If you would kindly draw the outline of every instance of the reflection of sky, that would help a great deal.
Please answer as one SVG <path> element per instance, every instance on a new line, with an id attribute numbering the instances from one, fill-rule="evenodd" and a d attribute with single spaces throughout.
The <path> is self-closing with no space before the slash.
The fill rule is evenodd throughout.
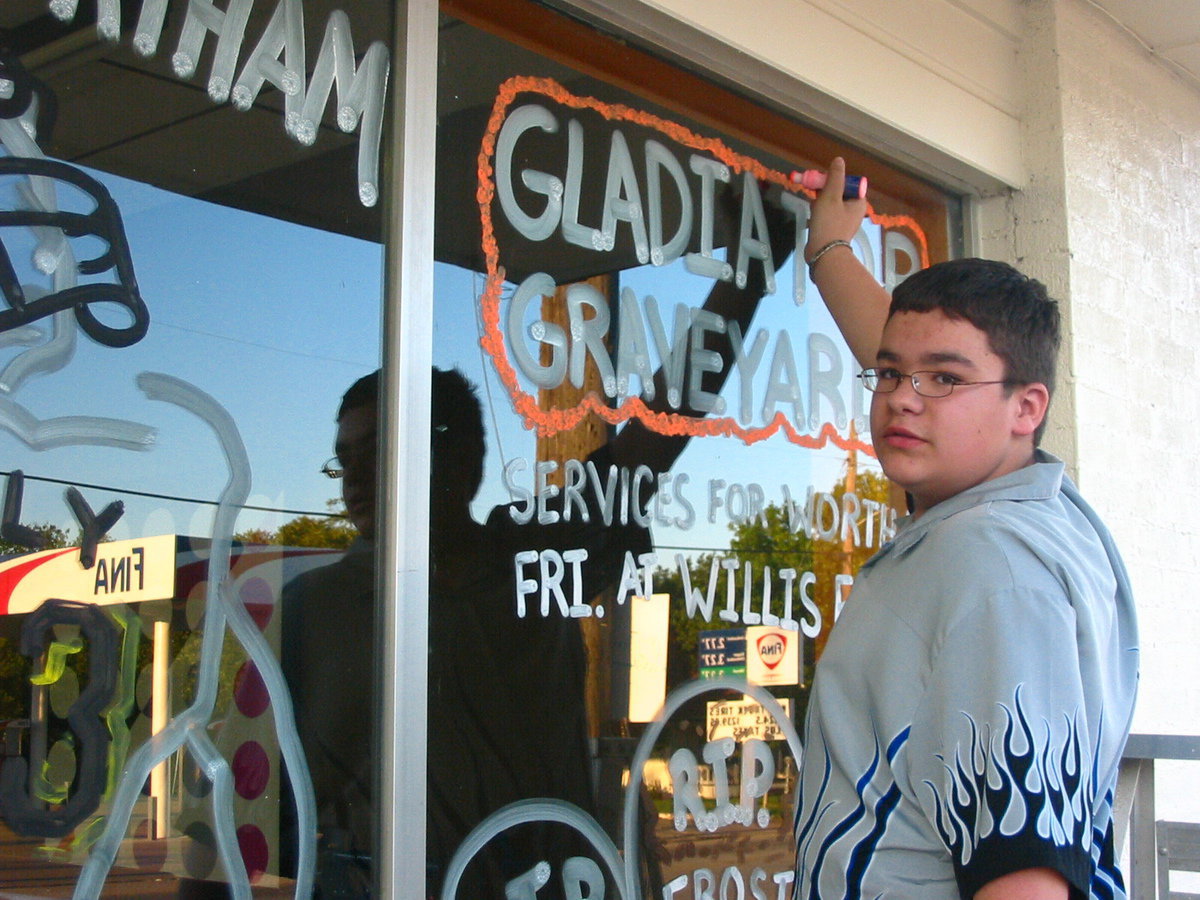
<path id="1" fill-rule="evenodd" d="M 689 529 L 656 525 L 655 540 L 669 558 L 675 547 L 701 549 L 728 546 L 730 518 L 722 508 L 709 523 L 709 480 L 760 485 L 768 502 L 782 503 L 784 484 L 802 501 L 809 486 L 828 491 L 844 472 L 846 453 L 832 445 L 817 451 L 802 448 L 780 433 L 747 446 L 740 438 L 717 436 L 694 437 L 672 471 L 689 477 L 685 492 L 695 509 L 696 521 Z M 508 501 L 502 477 L 503 463 L 521 455 L 532 460 L 535 442 L 533 434 L 523 428 L 492 365 L 479 346 L 478 298 L 483 289 L 483 277 L 452 266 L 438 265 L 435 280 L 435 365 L 445 368 L 456 364 L 479 387 L 488 431 L 488 457 L 483 486 L 475 505 L 475 516 L 482 518 L 494 505 Z M 758 413 L 777 334 L 786 329 L 791 337 L 804 396 L 807 405 L 806 345 L 810 330 L 831 336 L 838 346 L 843 370 L 844 397 L 857 387 L 857 368 L 812 283 L 807 284 L 805 303 L 797 308 L 792 299 L 793 268 L 790 260 L 777 274 L 777 292 L 763 300 L 745 337 L 749 343 L 760 328 L 769 334 L 768 350 L 756 374 L 754 426 L 762 423 Z M 646 267 L 620 272 L 620 286 L 632 288 L 640 301 L 647 295 L 654 296 L 669 330 L 675 302 L 700 306 L 712 282 L 687 272 L 681 262 L 662 268 Z M 730 413 L 736 410 L 739 385 L 736 371 L 722 390 Z M 508 285 L 500 312 L 503 319 L 512 287 Z M 528 487 L 530 466 L 521 474 Z M 874 463 L 860 454 L 860 466 Z M 658 363 L 657 351 L 650 349 L 653 362 Z M 829 418 L 829 408 L 822 407 L 823 418 Z"/>
<path id="2" fill-rule="evenodd" d="M 0 435 L 3 468 L 67 481 L 215 500 L 228 476 L 211 431 L 195 417 L 165 403 L 147 400 L 133 381 L 139 371 L 157 371 L 180 377 L 213 396 L 235 419 L 250 456 L 253 478 L 251 505 L 321 511 L 339 488 L 316 471 L 331 451 L 337 402 L 349 383 L 377 366 L 381 267 L 381 246 L 177 196 L 135 182 L 103 175 L 122 212 L 140 288 L 150 312 L 150 333 L 140 342 L 122 350 L 97 345 L 80 333 L 74 358 L 61 370 L 27 380 L 10 397 L 39 418 L 73 415 L 105 416 L 136 421 L 158 429 L 158 441 L 148 453 L 102 447 L 66 447 L 33 453 L 6 431 Z M 126 515 L 113 531 L 115 538 L 168 531 L 205 535 L 212 508 L 82 488 L 94 510 L 119 497 L 126 503 Z M 74 531 L 76 525 L 62 498 L 63 486 L 27 480 L 22 522 L 54 522 Z M 6 229 L 3 237 L 24 284 L 47 282 L 30 268 L 21 230 Z M 237 528 L 274 527 L 292 516 L 244 512 Z M 0 365 L 6 365 L 25 349 L 0 344 Z M 117 313 L 96 311 L 111 324 L 121 324 Z"/>
<path id="3" fill-rule="evenodd" d="M 60 370 L 29 379 L 10 396 L 36 416 L 96 415 L 136 421 L 157 428 L 158 440 L 148 453 L 102 447 L 65 447 L 34 453 L 6 432 L 0 438 L 5 468 L 84 485 L 83 493 L 95 510 L 120 497 L 128 508 L 113 537 L 165 532 L 207 534 L 211 507 L 132 496 L 127 489 L 212 500 L 225 484 L 226 470 L 209 429 L 188 413 L 144 397 L 133 380 L 140 371 L 160 371 L 184 379 L 214 396 L 234 417 L 250 455 L 253 478 L 251 506 L 322 512 L 339 487 L 316 472 L 331 450 L 336 404 L 348 384 L 377 365 L 381 254 L 379 246 L 173 195 L 128 180 L 104 176 L 122 212 L 142 294 L 151 312 L 150 332 L 140 343 L 122 350 L 99 346 L 81 335 L 73 358 Z M 828 490 L 844 470 L 845 453 L 832 446 L 818 452 L 798 447 L 779 434 L 751 445 L 732 437 L 695 437 L 672 471 L 689 475 L 686 495 L 696 509 L 692 528 L 655 527 L 660 547 L 727 547 L 729 519 L 723 512 L 708 522 L 709 480 L 760 484 L 768 502 L 781 502 L 783 484 L 801 498 L 809 486 Z M 474 508 L 478 517 L 509 499 L 503 487 L 502 462 L 534 455 L 534 436 L 524 428 L 479 341 L 478 301 L 483 276 L 439 263 L 435 279 L 435 364 L 460 367 L 480 388 L 489 442 L 484 484 Z M 855 366 L 811 283 L 802 307 L 793 304 L 791 261 L 777 273 L 777 292 L 763 300 L 745 338 L 764 328 L 771 339 L 757 378 L 764 381 L 777 333 L 789 330 L 803 386 L 808 331 L 827 334 L 840 344 L 847 396 Z M 699 306 L 712 283 L 675 265 L 621 272 L 621 286 L 632 288 L 639 300 L 653 294 L 668 324 L 676 301 Z M 63 485 L 27 480 L 22 522 L 53 522 L 74 531 L 75 524 L 62 498 Z M 30 240 L 11 228 L 3 236 L 25 283 L 46 281 L 28 266 Z M 294 514 L 245 511 L 237 528 L 276 527 Z M 731 411 L 737 407 L 738 377 L 735 371 L 722 391 Z M 0 366 L 25 351 L 10 342 L 0 344 Z M 756 424 L 763 390 L 755 385 Z"/>

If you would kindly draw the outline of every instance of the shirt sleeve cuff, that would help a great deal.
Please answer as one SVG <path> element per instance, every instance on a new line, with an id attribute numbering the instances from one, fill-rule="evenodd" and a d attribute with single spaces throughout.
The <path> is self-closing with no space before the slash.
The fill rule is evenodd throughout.
<path id="1" fill-rule="evenodd" d="M 956 863 L 955 872 L 960 894 L 964 900 L 969 900 L 986 884 L 1002 876 L 1030 868 L 1048 868 L 1059 872 L 1069 884 L 1071 900 L 1085 900 L 1089 897 L 1094 865 L 1090 853 L 1077 846 L 1058 846 L 1050 842 L 1028 834 L 1019 834 L 1007 837 L 994 834 L 981 841 L 965 866 Z"/>

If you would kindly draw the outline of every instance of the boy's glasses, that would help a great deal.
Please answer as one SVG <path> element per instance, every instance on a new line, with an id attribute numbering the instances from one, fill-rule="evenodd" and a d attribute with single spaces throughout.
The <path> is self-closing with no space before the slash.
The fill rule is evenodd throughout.
<path id="1" fill-rule="evenodd" d="M 966 381 L 951 373 L 939 371 L 920 371 L 909 374 L 890 367 L 875 367 L 863 370 L 858 376 L 866 389 L 874 393 L 888 393 L 896 391 L 903 379 L 909 379 L 916 394 L 930 398 L 938 398 L 948 396 L 955 387 L 991 384 L 1002 384 L 1011 385 L 1017 383 L 1008 379 L 993 381 Z"/>

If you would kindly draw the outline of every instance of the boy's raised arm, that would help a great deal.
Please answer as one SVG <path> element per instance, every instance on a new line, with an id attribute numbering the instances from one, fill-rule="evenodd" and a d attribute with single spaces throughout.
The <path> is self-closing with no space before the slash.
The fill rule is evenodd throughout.
<path id="1" fill-rule="evenodd" d="M 858 260 L 849 247 L 829 244 L 838 241 L 852 242 L 866 212 L 866 201 L 859 199 L 847 201 L 842 199 L 846 165 L 841 157 L 835 157 L 830 163 L 827 182 L 812 204 L 805 258 L 807 263 L 821 253 L 820 259 L 811 267 L 811 277 L 855 357 L 864 368 L 875 365 L 878 348 L 890 304 L 890 296 Z"/>

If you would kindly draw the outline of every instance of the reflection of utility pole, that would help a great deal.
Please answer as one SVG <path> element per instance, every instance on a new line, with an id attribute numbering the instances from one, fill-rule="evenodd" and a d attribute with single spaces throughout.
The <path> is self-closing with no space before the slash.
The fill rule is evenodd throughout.
<path id="1" fill-rule="evenodd" d="M 49 747 L 48 732 L 48 717 L 49 713 L 48 688 L 45 684 L 31 683 L 31 701 L 29 759 L 27 793 L 32 798 L 41 796 L 39 777 L 43 775 Z M 41 672 L 45 671 L 46 653 L 41 656 Z M 39 808 L 45 808 L 45 803 L 39 802 Z"/>
<path id="2" fill-rule="evenodd" d="M 169 658 L 170 620 L 153 622 L 151 734 L 157 734 L 166 728 L 170 717 Z M 168 759 L 164 760 L 151 771 L 151 789 L 153 830 L 149 836 L 155 839 L 169 838 L 170 820 L 170 798 L 168 774 Z"/>
<path id="3" fill-rule="evenodd" d="M 611 669 L 611 631 L 609 618 L 588 617 L 579 620 L 588 661 L 587 698 L 589 737 L 596 740 L 610 717 L 611 688 L 608 676 Z M 590 416 L 572 430 L 538 437 L 536 454 L 538 462 L 555 461 L 560 466 L 549 481 L 561 487 L 563 483 L 564 465 L 567 459 L 582 460 L 609 440 L 611 426 L 596 417 Z M 557 388 L 539 390 L 539 405 L 542 410 L 571 408 L 577 405 L 587 393 L 604 396 L 599 373 L 595 366 L 586 366 L 582 386 L 577 388 L 565 377 Z M 543 320 L 560 326 L 566 332 L 568 327 L 566 299 L 567 285 L 557 287 L 554 297 L 543 301 L 541 315 Z M 585 282 L 611 301 L 615 279 L 612 275 L 603 274 L 589 278 Z M 551 348 L 543 343 L 541 364 L 549 365 Z M 611 609 L 614 604 L 604 603 L 606 610 Z"/>
<path id="4" fill-rule="evenodd" d="M 606 616 L 575 619 L 580 628 L 587 660 L 586 693 L 588 735 L 593 747 L 593 773 L 598 806 L 594 814 L 610 834 L 618 834 L 621 810 L 618 800 L 624 793 L 622 785 L 632 754 L 632 741 L 627 734 L 629 684 L 621 685 L 614 692 L 614 677 L 630 678 L 628 665 L 614 670 L 614 657 L 629 658 L 631 618 L 628 606 L 616 608 L 614 588 L 604 595 L 588 599 L 606 609 Z M 596 416 L 590 416 L 570 431 L 537 438 L 537 461 L 556 461 L 559 467 L 550 480 L 559 487 L 563 486 L 564 466 L 567 459 L 583 460 L 610 440 L 614 429 Z M 573 408 L 589 393 L 604 397 L 603 386 L 596 366 L 585 367 L 583 384 L 577 389 L 567 378 L 556 388 L 539 391 L 539 405 L 543 410 Z M 543 301 L 542 319 L 568 330 L 566 286 L 559 286 L 553 298 Z M 584 281 L 607 299 L 611 309 L 616 299 L 617 275 L 601 274 Z M 541 364 L 549 364 L 550 347 L 543 345 Z M 613 709 L 614 693 L 625 700 L 623 709 Z"/>
<path id="5" fill-rule="evenodd" d="M 820 658 L 842 601 L 842 580 L 854 575 L 854 527 L 847 528 L 844 518 L 846 514 L 846 494 L 858 494 L 858 451 L 853 448 L 858 439 L 858 431 L 852 418 L 850 424 L 850 448 L 846 452 L 846 473 L 842 483 L 841 509 L 838 519 L 841 523 L 841 551 L 829 553 L 839 562 L 833 566 L 833 603 L 829 608 L 829 619 L 821 627 L 821 634 L 817 635 L 811 650 L 813 665 Z"/>
<path id="6" fill-rule="evenodd" d="M 857 493 L 857 453 L 855 446 L 857 435 L 853 420 L 851 420 L 849 434 L 850 446 L 847 453 L 846 473 L 844 483 L 844 496 Z M 842 548 L 842 573 L 846 575 L 853 575 L 853 552 L 855 548 L 853 537 L 854 527 L 847 528 L 843 521 L 842 526 L 843 539 Z M 847 505 L 843 499 L 843 513 Z"/>

